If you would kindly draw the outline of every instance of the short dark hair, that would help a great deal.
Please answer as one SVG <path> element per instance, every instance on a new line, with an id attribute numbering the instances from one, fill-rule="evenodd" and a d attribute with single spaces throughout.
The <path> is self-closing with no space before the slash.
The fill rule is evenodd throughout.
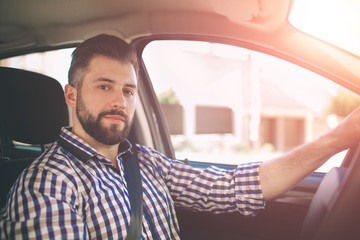
<path id="1" fill-rule="evenodd" d="M 137 76 L 138 72 L 138 65 L 137 56 L 135 50 L 127 43 L 123 40 L 115 36 L 104 34 L 102 34 L 88 39 L 83 42 L 73 51 L 71 65 L 69 69 L 68 76 L 69 84 L 77 88 L 77 89 L 81 89 L 83 81 L 84 72 L 88 66 L 90 61 L 94 56 L 99 55 L 108 57 L 119 61 L 123 63 L 131 63 L 134 68 Z"/>

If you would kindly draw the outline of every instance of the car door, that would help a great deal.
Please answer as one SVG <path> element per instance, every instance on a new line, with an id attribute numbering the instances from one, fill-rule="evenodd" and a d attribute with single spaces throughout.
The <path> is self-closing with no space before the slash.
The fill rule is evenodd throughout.
<path id="1" fill-rule="evenodd" d="M 163 152 L 169 157 L 181 160 L 197 168 L 204 168 L 212 166 L 233 170 L 238 164 L 251 161 L 262 161 L 279 156 L 297 146 L 316 138 L 336 125 L 343 115 L 338 112 L 347 104 L 341 101 L 343 95 L 358 102 L 356 95 L 321 76 L 276 57 L 257 51 L 256 47 L 249 49 L 240 43 L 210 39 L 188 38 L 172 36 L 171 40 L 158 38 L 143 38 L 132 42 L 138 51 L 142 63 L 140 94 L 155 148 Z M 296 239 L 299 233 L 310 203 L 317 188 L 326 172 L 333 167 L 341 164 L 346 152 L 342 152 L 333 157 L 328 163 L 309 176 L 292 189 L 282 196 L 266 203 L 266 209 L 260 212 L 254 217 L 245 217 L 237 213 L 214 214 L 206 212 L 194 212 L 190 209 L 176 208 L 182 239 Z"/>

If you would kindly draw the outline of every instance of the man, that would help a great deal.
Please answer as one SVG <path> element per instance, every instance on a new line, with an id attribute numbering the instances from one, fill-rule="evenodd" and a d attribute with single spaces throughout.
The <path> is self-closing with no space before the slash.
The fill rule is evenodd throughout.
<path id="1" fill-rule="evenodd" d="M 69 73 L 69 83 L 65 88 L 66 103 L 72 108 L 73 128 L 62 128 L 59 140 L 38 159 L 33 162 L 23 173 L 12 189 L 7 206 L 1 217 L 0 236 L 17 237 L 21 235 L 35 239 L 61 237 L 67 239 L 113 238 L 119 240 L 127 237 L 130 218 L 130 204 L 124 172 L 123 160 L 130 151 L 136 150 L 139 161 L 143 191 L 144 211 L 142 222 L 142 239 L 179 239 L 179 230 L 174 209 L 174 205 L 190 208 L 196 211 L 226 212 L 237 211 L 245 215 L 253 215 L 264 208 L 265 201 L 281 195 L 321 165 L 332 155 L 351 146 L 359 141 L 360 131 L 360 110 L 357 110 L 338 127 L 314 142 L 301 146 L 279 158 L 261 163 L 242 164 L 232 171 L 210 168 L 202 171 L 170 159 L 150 148 L 139 145 L 132 145 L 126 140 L 131 124 L 135 109 L 137 94 L 137 71 L 138 67 L 136 57 L 129 45 L 114 36 L 100 35 L 81 43 L 73 54 L 73 58 Z"/>

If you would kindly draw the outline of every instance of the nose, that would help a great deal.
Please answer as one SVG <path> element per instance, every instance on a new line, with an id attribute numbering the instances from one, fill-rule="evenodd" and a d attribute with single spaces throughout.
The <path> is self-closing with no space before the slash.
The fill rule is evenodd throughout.
<path id="1" fill-rule="evenodd" d="M 117 109 L 122 109 L 122 110 L 126 108 L 126 99 L 122 91 L 117 91 L 113 93 L 115 94 L 114 95 L 111 102 L 112 108 Z"/>

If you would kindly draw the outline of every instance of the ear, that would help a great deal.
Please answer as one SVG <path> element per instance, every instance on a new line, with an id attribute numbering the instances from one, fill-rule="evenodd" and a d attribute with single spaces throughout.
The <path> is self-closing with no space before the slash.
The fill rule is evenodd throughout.
<path id="1" fill-rule="evenodd" d="M 69 84 L 68 83 L 65 87 L 65 98 L 66 102 L 69 106 L 74 108 L 76 105 L 77 92 L 76 88 L 72 86 Z"/>

